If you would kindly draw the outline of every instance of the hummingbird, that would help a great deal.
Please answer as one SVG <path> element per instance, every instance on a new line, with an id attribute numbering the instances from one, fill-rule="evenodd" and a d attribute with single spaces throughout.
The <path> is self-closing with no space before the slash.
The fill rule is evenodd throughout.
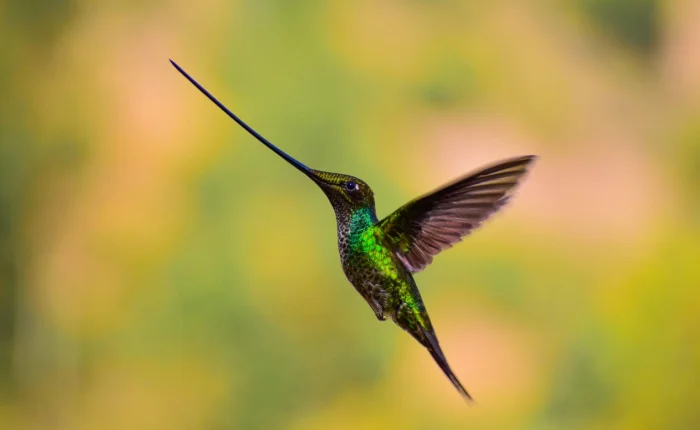
<path id="1" fill-rule="evenodd" d="M 337 223 L 338 248 L 343 271 L 349 281 L 368 304 L 379 321 L 392 320 L 428 350 L 434 360 L 461 395 L 468 401 L 473 400 L 450 367 L 444 355 L 413 275 L 421 271 L 432 262 L 434 256 L 458 242 L 508 202 L 517 186 L 537 158 L 533 155 L 510 158 L 473 172 L 409 202 L 381 220 L 377 219 L 373 190 L 362 180 L 353 176 L 316 170 L 308 167 L 273 144 L 249 126 L 210 93 L 171 59 L 172 64 L 183 76 L 233 120 L 259 141 L 313 181 L 325 194 L 333 207 Z"/>

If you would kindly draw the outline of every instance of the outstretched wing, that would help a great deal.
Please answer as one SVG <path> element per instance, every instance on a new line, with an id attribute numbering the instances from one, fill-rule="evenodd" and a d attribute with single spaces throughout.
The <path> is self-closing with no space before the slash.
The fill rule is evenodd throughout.
<path id="1" fill-rule="evenodd" d="M 436 254 L 458 242 L 506 203 L 518 183 L 536 158 L 535 156 L 524 156 L 507 160 L 468 175 L 429 194 L 409 202 L 379 222 L 379 226 L 384 234 L 385 245 L 392 249 L 412 273 L 421 271 L 430 263 Z"/>

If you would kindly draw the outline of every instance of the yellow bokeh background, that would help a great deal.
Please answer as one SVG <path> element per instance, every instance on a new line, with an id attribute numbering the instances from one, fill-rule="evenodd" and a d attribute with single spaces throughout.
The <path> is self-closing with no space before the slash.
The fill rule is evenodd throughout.
<path id="1" fill-rule="evenodd" d="M 555 1 L 379 0 L 333 1 L 236 0 L 168 1 L 6 0 L 0 4 L 0 267 L 0 429 L 402 429 L 406 430 L 497 429 L 700 429 L 700 18 L 700 3 L 694 0 L 573 0 Z M 321 191 L 232 122 L 171 67 L 171 57 L 263 135 L 314 169 L 357 175 L 374 187 L 380 218 L 412 198 L 480 166 L 511 156 L 535 153 L 541 157 L 511 205 L 416 277 L 448 360 L 477 403 L 467 406 L 424 349 L 390 322 L 380 323 L 343 275 L 337 254 L 335 218 Z"/>

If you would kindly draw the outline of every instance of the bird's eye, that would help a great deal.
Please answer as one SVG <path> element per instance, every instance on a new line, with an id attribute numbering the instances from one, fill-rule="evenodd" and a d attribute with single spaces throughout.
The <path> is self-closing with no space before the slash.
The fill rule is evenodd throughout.
<path id="1" fill-rule="evenodd" d="M 349 181 L 345 183 L 345 188 L 350 191 L 356 191 L 358 188 L 358 186 L 356 182 L 353 181 Z"/>

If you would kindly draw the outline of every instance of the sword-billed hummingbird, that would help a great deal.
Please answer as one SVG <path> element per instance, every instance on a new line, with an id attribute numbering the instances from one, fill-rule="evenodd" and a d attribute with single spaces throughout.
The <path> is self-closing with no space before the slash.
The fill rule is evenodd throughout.
<path id="1" fill-rule="evenodd" d="M 467 399 L 472 398 L 452 371 L 441 349 L 426 309 L 412 274 L 423 270 L 439 252 L 458 242 L 504 205 L 536 158 L 530 155 L 505 160 L 462 177 L 430 193 L 409 202 L 382 220 L 376 217 L 373 191 L 364 181 L 349 175 L 319 171 L 309 168 L 274 145 L 246 124 L 175 63 L 170 61 L 177 70 L 231 118 L 258 140 L 312 180 L 326 194 L 335 212 L 337 222 L 338 244 L 343 271 L 350 282 L 367 302 L 379 320 L 383 321 L 390 317 L 400 327 L 409 333 L 428 350 L 433 358 L 460 393 Z"/>

